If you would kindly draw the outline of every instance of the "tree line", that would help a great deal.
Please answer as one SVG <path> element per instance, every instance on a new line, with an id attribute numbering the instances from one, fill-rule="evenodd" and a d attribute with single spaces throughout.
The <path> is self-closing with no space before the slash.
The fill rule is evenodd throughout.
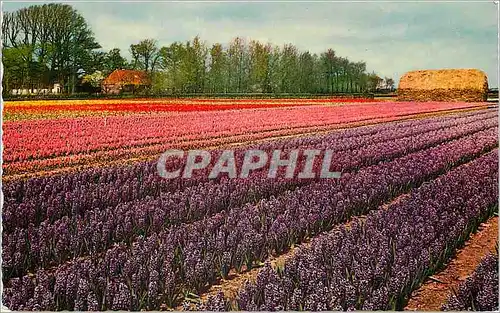
<path id="1" fill-rule="evenodd" d="M 207 93 L 345 93 L 374 91 L 378 88 L 394 89 L 394 82 L 390 77 L 382 78 L 373 73 L 367 73 L 365 62 L 352 62 L 346 57 L 340 57 L 332 48 L 318 54 L 300 50 L 292 44 L 280 46 L 236 37 L 226 46 L 220 43 L 208 44 L 199 37 L 183 42 L 175 42 L 167 46 L 160 46 L 155 39 L 146 39 L 130 45 L 131 60 L 127 60 L 118 47 L 104 52 L 86 21 L 74 8 L 66 4 L 53 4 L 34 5 L 11 12 L 5 12 L 2 25 L 3 59 L 4 68 L 3 87 L 6 92 L 14 88 L 44 88 L 58 82 L 66 93 L 98 88 L 103 78 L 116 69 L 133 69 L 146 71 L 152 79 L 152 85 L 148 91 L 156 94 Z"/>

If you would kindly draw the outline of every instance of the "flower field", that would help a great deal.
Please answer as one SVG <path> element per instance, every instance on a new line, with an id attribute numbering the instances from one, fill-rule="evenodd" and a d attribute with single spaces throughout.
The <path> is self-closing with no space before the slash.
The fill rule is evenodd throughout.
<path id="1" fill-rule="evenodd" d="M 171 100 L 12 102 L 4 107 L 4 125 L 2 241 L 3 304 L 12 310 L 200 310 L 402 310 L 423 281 L 445 266 L 479 226 L 495 214 L 498 207 L 498 111 L 480 103 L 444 102 L 375 102 L 363 99 L 225 100 Z M 244 164 L 247 150 L 302 152 L 315 149 L 332 151 L 330 170 L 343 173 L 340 178 L 286 177 L 284 169 L 271 179 L 266 168 L 253 169 L 247 178 L 208 177 L 209 168 L 197 169 L 191 178 L 164 179 L 158 175 L 157 164 L 160 154 L 169 149 L 208 149 L 212 166 L 228 147 L 234 151 L 236 165 Z M 443 309 L 468 308 L 467 289 L 474 288 L 474 303 L 489 309 L 496 308 L 488 298 L 498 281 L 497 260 L 486 260 L 458 293 L 443 304 Z M 169 159 L 164 166 L 171 171 L 181 166 L 179 159 Z M 321 164 L 315 162 L 311 170 L 319 171 Z M 298 158 L 299 165 L 307 164 L 306 158 Z"/>
<path id="2" fill-rule="evenodd" d="M 483 258 L 481 262 L 472 275 L 462 284 L 457 292 L 452 294 L 443 308 L 445 311 L 468 311 L 472 310 L 487 311 L 495 311 L 498 307 L 498 299 L 497 295 L 499 286 L 498 269 L 498 253 L 494 254 L 490 254 Z"/>
<path id="3" fill-rule="evenodd" d="M 71 169 L 83 166 L 100 166 L 112 162 L 155 156 L 169 148 L 186 149 L 204 148 L 229 144 L 255 141 L 275 137 L 291 136 L 306 133 L 314 133 L 351 126 L 403 119 L 416 115 L 450 110 L 479 108 L 482 104 L 458 103 L 427 103 L 417 106 L 412 103 L 400 103 L 383 102 L 376 104 L 357 104 L 334 106 L 320 105 L 300 106 L 281 106 L 269 108 L 209 111 L 178 112 L 174 111 L 146 114 L 127 114 L 119 116 L 65 118 L 63 113 L 55 124 L 53 119 L 42 119 L 7 122 L 4 126 L 4 175 L 31 175 L 52 170 Z"/>

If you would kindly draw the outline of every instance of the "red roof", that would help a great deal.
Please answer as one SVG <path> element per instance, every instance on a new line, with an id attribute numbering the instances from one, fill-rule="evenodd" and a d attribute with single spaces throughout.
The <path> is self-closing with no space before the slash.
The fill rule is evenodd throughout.
<path id="1" fill-rule="evenodd" d="M 147 85 L 151 84 L 150 78 L 148 77 L 147 73 L 143 71 L 133 70 L 121 70 L 117 69 L 110 74 L 103 82 L 104 85 L 112 85 L 116 84 L 127 85 Z"/>

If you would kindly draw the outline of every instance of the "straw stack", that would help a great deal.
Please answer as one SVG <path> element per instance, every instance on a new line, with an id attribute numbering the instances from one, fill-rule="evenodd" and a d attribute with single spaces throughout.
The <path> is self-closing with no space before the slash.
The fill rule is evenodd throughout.
<path id="1" fill-rule="evenodd" d="M 412 71 L 407 73 L 401 77 L 397 92 L 399 101 L 457 101 L 480 102 L 487 100 L 488 86 L 487 77 L 485 73 L 476 69 L 445 69 L 441 70 L 426 70 Z"/>

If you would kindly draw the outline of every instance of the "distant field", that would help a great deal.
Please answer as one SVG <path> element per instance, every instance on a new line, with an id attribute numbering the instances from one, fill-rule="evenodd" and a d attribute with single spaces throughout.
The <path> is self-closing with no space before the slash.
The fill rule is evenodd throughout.
<path id="1" fill-rule="evenodd" d="M 498 202 L 498 109 L 488 109 L 488 103 L 375 101 L 363 99 L 349 100 L 169 100 L 8 102 L 4 107 L 3 144 L 3 190 L 4 194 L 2 256 L 4 302 L 10 310 L 161 310 L 189 308 L 204 309 L 277 310 L 362 309 L 373 310 L 404 309 L 405 303 L 433 272 L 448 263 L 478 225 L 492 217 Z M 162 179 L 157 172 L 158 155 L 169 149 L 208 149 L 212 166 L 222 149 L 234 149 L 236 164 L 241 164 L 245 151 L 256 149 L 267 151 L 325 149 L 333 151 L 331 170 L 343 173 L 340 179 L 286 178 L 281 170 L 275 179 L 268 178 L 266 167 L 251 171 L 247 178 L 230 179 L 226 176 L 209 179 L 205 169 L 196 171 L 191 178 Z M 341 297 L 326 285 L 345 288 Z M 164 166 L 173 171 L 179 164 L 172 160 Z M 482 252 L 475 255 L 473 264 L 479 263 Z M 313 307 L 303 299 L 317 299 Z M 317 161 L 312 167 L 316 172 L 320 167 Z M 337 302 L 323 302 L 327 298 Z"/>
<path id="2" fill-rule="evenodd" d="M 334 98 L 330 99 L 215 99 L 135 99 L 119 100 L 115 99 L 95 100 L 48 100 L 26 101 L 8 101 L 4 103 L 4 121 L 31 119 L 40 119 L 44 118 L 55 119 L 65 117 L 123 115 L 137 113 L 174 112 L 205 111 L 215 111 L 230 110 L 264 108 L 287 107 L 313 105 L 331 105 L 363 103 L 374 103 L 378 100 L 359 98 Z"/>
<path id="3" fill-rule="evenodd" d="M 370 124 L 402 119 L 418 115 L 453 110 L 482 108 L 485 104 L 463 103 L 431 103 L 417 104 L 411 103 L 373 102 L 341 103 L 335 100 L 324 102 L 305 100 L 267 101 L 225 100 L 215 102 L 211 100 L 128 102 L 91 101 L 79 102 L 39 102 L 16 105 L 6 104 L 4 114 L 8 117 L 4 126 L 4 176 L 24 174 L 31 175 L 82 166 L 100 166 L 110 162 L 150 158 L 169 148 L 194 148 L 220 146 L 228 144 L 331 130 L 348 126 Z"/>

